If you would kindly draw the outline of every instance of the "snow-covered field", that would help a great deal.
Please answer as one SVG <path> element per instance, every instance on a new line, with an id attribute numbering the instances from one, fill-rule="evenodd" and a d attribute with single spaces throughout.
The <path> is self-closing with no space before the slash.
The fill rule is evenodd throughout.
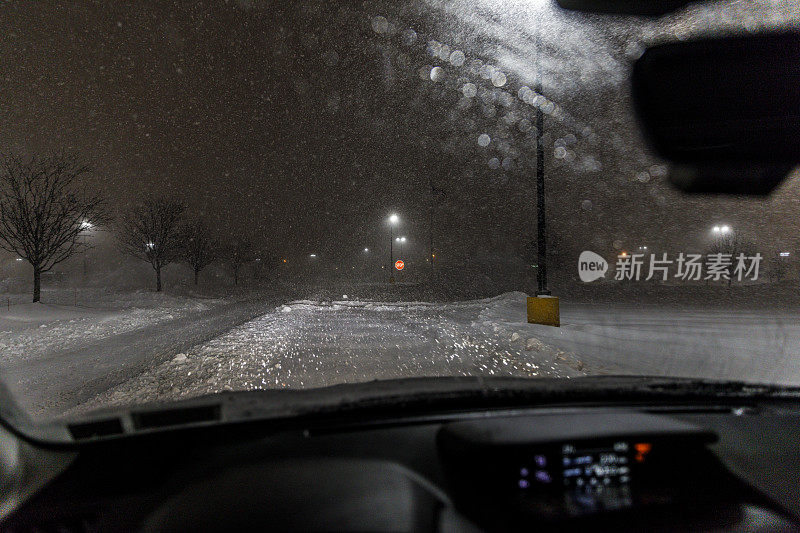
<path id="1" fill-rule="evenodd" d="M 524 298 L 523 293 L 509 293 L 495 298 L 455 303 L 336 301 L 327 302 L 302 300 L 278 306 L 275 310 L 236 328 L 226 334 L 177 355 L 171 360 L 93 399 L 74 412 L 111 405 L 170 400 L 229 390 L 317 387 L 372 380 L 427 376 L 475 375 L 537 377 L 566 377 L 579 376 L 591 371 L 578 359 L 541 343 L 527 331 L 512 331 L 503 323 L 494 319 L 493 314 Z"/>

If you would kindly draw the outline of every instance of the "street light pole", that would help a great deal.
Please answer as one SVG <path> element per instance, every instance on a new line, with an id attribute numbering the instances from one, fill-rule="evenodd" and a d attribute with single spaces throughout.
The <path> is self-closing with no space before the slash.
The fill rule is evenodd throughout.
<path id="1" fill-rule="evenodd" d="M 80 236 L 83 242 L 82 252 L 83 260 L 83 280 L 85 284 L 85 282 L 88 272 L 87 256 L 88 240 L 88 233 L 94 226 L 89 220 L 85 220 L 81 222 L 80 227 L 81 232 Z"/>
<path id="2" fill-rule="evenodd" d="M 541 38 L 541 26 L 536 31 L 536 67 L 537 77 L 535 88 L 539 100 L 536 111 L 537 145 L 536 152 L 537 156 L 536 175 L 537 207 L 537 295 L 551 295 L 547 285 L 547 257 L 544 174 L 544 165 L 543 126 L 542 97 Z"/>
<path id="3" fill-rule="evenodd" d="M 390 275 L 389 280 L 391 284 L 394 280 L 394 274 L 393 270 L 394 266 L 393 251 L 393 245 L 394 239 L 393 232 L 394 226 L 398 221 L 398 217 L 395 213 L 389 216 L 390 234 L 390 252 L 389 275 Z"/>

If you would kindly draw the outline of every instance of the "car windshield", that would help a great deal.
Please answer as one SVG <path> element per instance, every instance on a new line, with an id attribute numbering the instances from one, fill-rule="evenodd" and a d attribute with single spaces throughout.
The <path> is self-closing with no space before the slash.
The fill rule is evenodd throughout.
<path id="1" fill-rule="evenodd" d="M 799 184 L 796 172 L 766 198 L 686 195 L 669 184 L 670 165 L 650 150 L 634 115 L 630 77 L 633 63 L 649 46 L 713 35 L 734 35 L 798 27 L 800 4 L 786 0 L 699 2 L 654 18 L 572 12 L 549 0 L 295 1 L 232 0 L 223 2 L 2 2 L 0 153 L 0 376 L 17 403 L 35 419 L 80 418 L 97 409 L 169 402 L 224 391 L 299 389 L 416 377 L 482 376 L 567 379 L 598 375 L 656 375 L 800 385 Z"/>

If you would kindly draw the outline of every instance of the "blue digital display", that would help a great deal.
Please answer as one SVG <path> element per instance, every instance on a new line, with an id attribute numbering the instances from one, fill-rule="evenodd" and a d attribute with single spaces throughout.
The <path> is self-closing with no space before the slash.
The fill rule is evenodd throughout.
<path id="1" fill-rule="evenodd" d="M 550 452 L 533 455 L 518 471 L 518 489 L 544 491 L 554 497 L 563 498 L 562 504 L 568 513 L 576 515 L 624 508 L 632 505 L 631 482 L 631 474 L 632 464 L 643 460 L 642 445 L 649 451 L 649 444 L 638 444 L 632 445 L 626 441 L 617 441 L 612 443 L 608 442 L 602 445 L 595 443 L 581 445 L 568 443 L 552 448 Z"/>

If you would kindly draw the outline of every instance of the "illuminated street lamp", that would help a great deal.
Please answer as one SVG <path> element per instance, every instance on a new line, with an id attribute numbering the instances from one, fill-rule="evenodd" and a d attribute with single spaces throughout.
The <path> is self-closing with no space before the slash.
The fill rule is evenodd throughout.
<path id="1" fill-rule="evenodd" d="M 79 229 L 83 237 L 83 244 L 84 244 L 82 252 L 83 258 L 83 277 L 86 278 L 88 271 L 88 266 L 87 262 L 86 249 L 88 234 L 88 232 L 94 228 L 94 224 L 89 221 L 84 219 L 79 225 Z"/>
<path id="2" fill-rule="evenodd" d="M 394 240 L 400 244 L 400 250 L 401 258 L 403 255 L 403 246 L 407 239 L 403 236 L 404 237 L 398 237 Z"/>
<path id="3" fill-rule="evenodd" d="M 393 249 L 394 239 L 393 232 L 394 228 L 399 222 L 399 218 L 397 214 L 391 214 L 388 219 L 390 228 L 390 260 L 389 264 L 390 272 L 392 272 L 392 267 L 394 262 L 393 253 Z M 390 273 L 390 282 L 393 282 L 393 277 Z"/>
<path id="4" fill-rule="evenodd" d="M 719 235 L 723 235 L 727 234 L 731 232 L 731 228 L 727 225 L 723 225 L 721 226 L 717 225 L 712 228 L 712 232 L 715 234 Z"/>

